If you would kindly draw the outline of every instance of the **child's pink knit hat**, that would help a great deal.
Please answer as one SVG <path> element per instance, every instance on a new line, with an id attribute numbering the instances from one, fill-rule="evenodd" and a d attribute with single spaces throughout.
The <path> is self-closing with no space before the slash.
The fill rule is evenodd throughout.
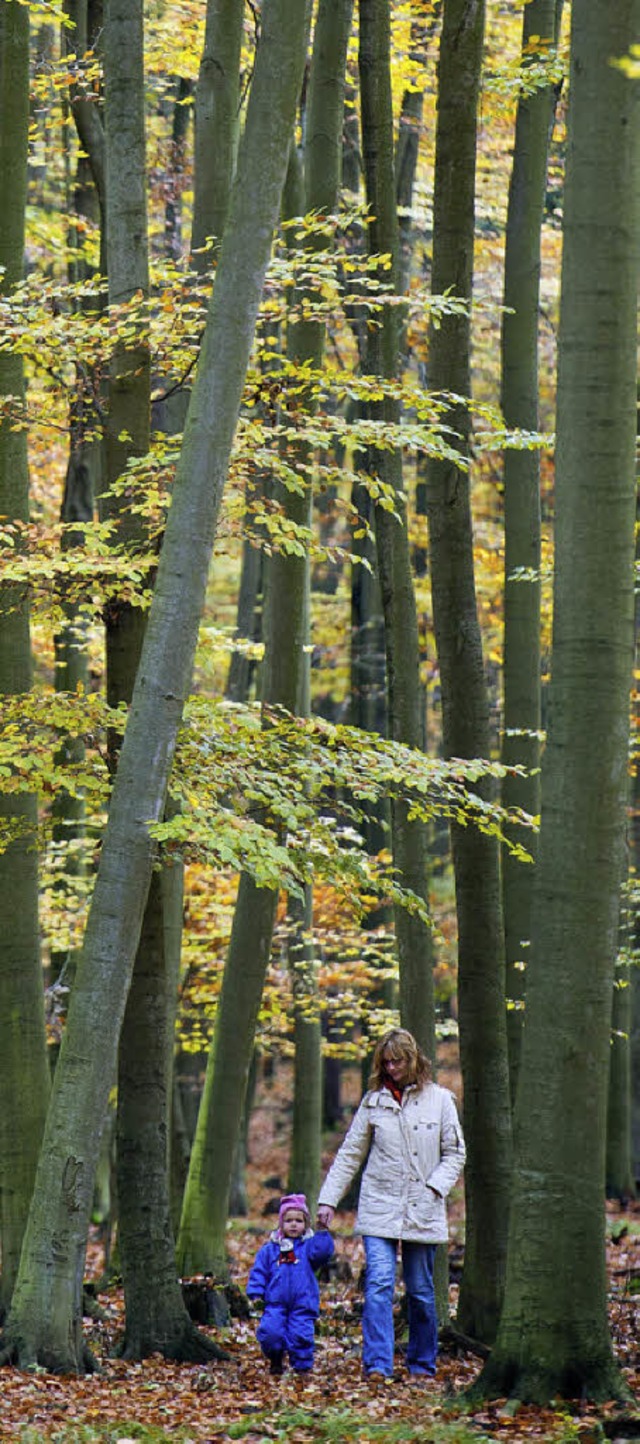
<path id="1" fill-rule="evenodd" d="M 303 1193 L 286 1195 L 281 1200 L 279 1208 L 278 1223 L 279 1228 L 282 1228 L 284 1216 L 289 1210 L 297 1210 L 303 1212 L 307 1226 L 310 1224 L 310 1213 L 306 1197 Z"/>

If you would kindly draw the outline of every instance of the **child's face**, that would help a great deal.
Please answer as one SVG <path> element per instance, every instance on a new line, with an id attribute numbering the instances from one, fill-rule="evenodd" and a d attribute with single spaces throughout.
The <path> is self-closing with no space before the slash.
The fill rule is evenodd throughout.
<path id="1" fill-rule="evenodd" d="M 281 1227 L 281 1231 L 284 1236 L 288 1238 L 299 1238 L 304 1234 L 306 1227 L 306 1222 L 304 1214 L 299 1210 L 290 1209 L 283 1216 Z"/>

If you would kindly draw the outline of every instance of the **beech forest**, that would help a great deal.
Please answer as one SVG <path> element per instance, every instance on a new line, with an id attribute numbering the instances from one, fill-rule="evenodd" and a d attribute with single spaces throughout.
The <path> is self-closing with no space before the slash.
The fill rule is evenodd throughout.
<path id="1" fill-rule="evenodd" d="M 222 1444 L 235 1439 L 313 1444 L 484 1444 L 488 1440 L 591 1444 L 640 1438 L 640 799 L 638 777 L 638 293 L 640 242 L 640 0 L 0 0 L 0 1439 L 17 1444 Z M 282 1236 L 281 1198 L 304 1198 L 312 1230 L 323 1182 L 370 1082 L 376 1044 L 408 1032 L 460 1113 L 467 1162 L 448 1199 L 448 1241 L 435 1249 L 436 1376 L 411 1371 L 412 1306 L 397 1270 L 392 1377 L 363 1369 L 361 1326 L 368 1295 L 354 1180 L 330 1224 L 335 1253 L 320 1269 L 313 1368 L 270 1367 L 250 1273 L 260 1246 Z"/>

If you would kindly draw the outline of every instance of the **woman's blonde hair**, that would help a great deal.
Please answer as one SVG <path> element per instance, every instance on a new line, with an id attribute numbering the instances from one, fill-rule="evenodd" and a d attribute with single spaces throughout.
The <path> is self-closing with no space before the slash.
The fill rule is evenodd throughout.
<path id="1" fill-rule="evenodd" d="M 432 1078 L 432 1070 L 430 1060 L 425 1055 L 414 1037 L 408 1030 L 401 1028 L 391 1028 L 379 1039 L 374 1052 L 368 1086 L 373 1090 L 380 1089 L 386 1080 L 384 1061 L 385 1056 L 406 1062 L 408 1066 L 407 1082 L 421 1087 Z"/>

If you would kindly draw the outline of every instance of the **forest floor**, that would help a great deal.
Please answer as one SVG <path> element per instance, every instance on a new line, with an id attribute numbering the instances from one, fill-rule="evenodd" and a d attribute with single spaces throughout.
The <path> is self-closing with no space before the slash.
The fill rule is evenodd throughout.
<path id="1" fill-rule="evenodd" d="M 97 1295 L 103 1318 L 85 1320 L 87 1339 L 102 1371 L 84 1378 L 61 1378 L 42 1371 L 26 1375 L 5 1367 L 0 1376 L 0 1440 L 20 1444 L 161 1444 L 168 1440 L 183 1444 L 223 1444 L 236 1438 L 255 1444 L 273 1440 L 304 1444 L 402 1444 L 482 1444 L 485 1440 L 594 1444 L 609 1438 L 621 1442 L 640 1435 L 640 1202 L 625 1209 L 608 1204 L 608 1249 L 611 1323 L 619 1364 L 637 1401 L 637 1417 L 631 1408 L 622 1419 L 619 1406 L 513 1410 L 502 1400 L 483 1407 L 468 1405 L 463 1394 L 482 1366 L 479 1357 L 444 1346 L 435 1379 L 425 1388 L 410 1380 L 399 1359 L 394 1383 L 374 1385 L 360 1377 L 361 1244 L 353 1235 L 354 1214 L 339 1213 L 335 1250 L 340 1265 L 321 1289 L 322 1302 L 314 1371 L 307 1377 L 270 1378 L 255 1340 L 255 1320 L 233 1320 L 229 1328 L 215 1333 L 232 1357 L 210 1366 L 173 1365 L 156 1356 L 136 1365 L 114 1357 L 123 1323 L 123 1291 L 115 1286 Z M 243 1288 L 255 1253 L 274 1224 L 273 1210 L 287 1180 L 287 1141 L 290 1125 L 288 1070 L 279 1068 L 269 1088 L 261 1088 L 252 1120 L 248 1174 L 249 1217 L 233 1221 L 228 1232 L 232 1278 Z M 452 1299 L 454 1309 L 463 1232 L 462 1189 L 450 1200 Z M 96 1241 L 89 1247 L 89 1272 L 99 1275 L 102 1255 Z M 346 1103 L 356 1102 L 358 1083 L 356 1075 L 346 1081 Z M 329 1164 L 334 1148 L 328 1148 L 324 1163 Z"/>

